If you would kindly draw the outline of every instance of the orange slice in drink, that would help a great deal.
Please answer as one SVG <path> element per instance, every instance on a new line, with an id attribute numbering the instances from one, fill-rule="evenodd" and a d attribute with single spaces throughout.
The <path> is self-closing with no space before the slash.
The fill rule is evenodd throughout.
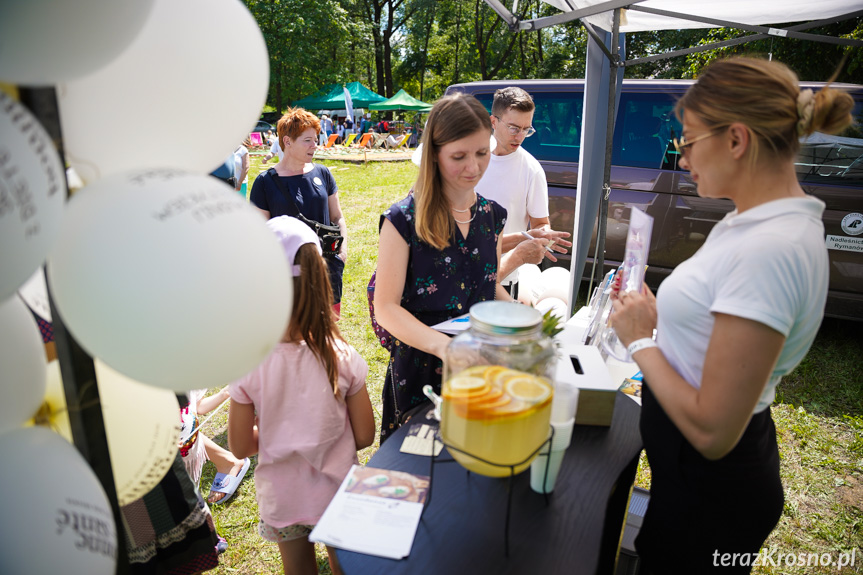
<path id="1" fill-rule="evenodd" d="M 492 418 L 517 416 L 531 412 L 532 405 L 520 400 L 516 400 L 512 398 L 507 398 L 510 400 L 505 403 L 483 410 L 483 414 L 487 417 Z"/>
<path id="2" fill-rule="evenodd" d="M 491 386 L 483 378 L 471 376 L 460 375 L 450 379 L 445 387 L 445 392 L 442 394 L 445 399 L 468 400 L 486 394 L 491 390 Z"/>
<path id="3" fill-rule="evenodd" d="M 482 395 L 472 399 L 472 403 L 479 404 L 492 402 L 497 400 L 504 396 L 504 392 L 502 389 L 495 387 L 491 386 L 488 392 Z"/>
<path id="4" fill-rule="evenodd" d="M 495 378 L 501 373 L 507 371 L 507 368 L 500 366 L 488 366 L 488 367 L 485 373 L 485 377 L 486 381 L 490 383 L 494 382 Z"/>
<path id="5" fill-rule="evenodd" d="M 496 366 L 484 365 L 476 365 L 478 366 L 473 366 L 466 369 L 457 374 L 457 377 L 465 376 L 474 377 L 479 377 L 485 379 L 487 371 Z"/>
<path id="6" fill-rule="evenodd" d="M 490 400 L 484 400 L 480 402 L 475 402 L 468 404 L 468 409 L 473 413 L 477 413 L 477 414 L 499 409 L 511 403 L 512 399 L 508 396 L 502 393 L 499 396 Z"/>
<path id="7" fill-rule="evenodd" d="M 501 366 L 493 365 L 481 365 L 477 366 L 473 366 L 462 371 L 456 377 L 466 376 L 483 378 L 486 382 L 491 383 L 497 374 L 508 369 Z"/>

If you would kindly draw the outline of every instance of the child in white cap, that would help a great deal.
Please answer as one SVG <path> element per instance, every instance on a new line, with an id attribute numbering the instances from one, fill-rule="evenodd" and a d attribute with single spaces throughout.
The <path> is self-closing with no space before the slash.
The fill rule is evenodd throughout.
<path id="1" fill-rule="evenodd" d="M 254 476 L 260 515 L 259 532 L 264 539 L 278 543 L 286 573 L 317 573 L 314 545 L 307 538 L 352 465 L 358 462 L 356 451 L 373 444 L 375 432 L 374 416 L 365 383 L 368 367 L 356 350 L 342 339 L 332 311 L 332 294 L 318 237 L 305 223 L 288 216 L 279 216 L 266 222 L 283 246 L 294 277 L 292 314 L 283 339 L 261 365 L 230 387 L 231 401 L 228 428 L 229 444 L 237 458 L 260 454 Z M 328 548 L 331 567 L 338 574 L 334 553 Z"/>

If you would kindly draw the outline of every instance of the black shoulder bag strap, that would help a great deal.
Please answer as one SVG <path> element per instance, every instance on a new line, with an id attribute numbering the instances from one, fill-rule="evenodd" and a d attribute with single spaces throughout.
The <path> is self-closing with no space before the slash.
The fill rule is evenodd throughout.
<path id="1" fill-rule="evenodd" d="M 338 226 L 328 225 L 310 219 L 304 216 L 299 210 L 294 199 L 289 192 L 283 185 L 274 167 L 267 170 L 267 174 L 288 202 L 289 206 L 289 211 L 294 210 L 289 215 L 300 220 L 310 227 L 319 237 L 324 255 L 334 255 L 339 253 L 344 238 L 341 234 L 341 230 Z"/>

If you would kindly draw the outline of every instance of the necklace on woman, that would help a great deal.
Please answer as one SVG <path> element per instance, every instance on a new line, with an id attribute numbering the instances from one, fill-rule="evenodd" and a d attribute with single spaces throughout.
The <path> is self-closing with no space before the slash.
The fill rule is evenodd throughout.
<path id="1" fill-rule="evenodd" d="M 478 201 L 478 197 L 475 191 L 475 199 L 472 205 L 465 209 L 461 209 L 461 210 L 450 207 L 452 211 L 458 213 L 463 213 L 468 212 L 476 205 Z M 471 223 L 476 217 L 477 209 L 469 220 L 463 221 L 459 220 L 453 216 L 454 221 L 461 224 Z"/>
<path id="2" fill-rule="evenodd" d="M 457 218 L 453 217 L 455 222 L 459 223 L 460 224 L 466 224 L 471 222 L 475 219 L 476 215 L 476 211 L 471 218 L 465 221 L 459 220 Z"/>

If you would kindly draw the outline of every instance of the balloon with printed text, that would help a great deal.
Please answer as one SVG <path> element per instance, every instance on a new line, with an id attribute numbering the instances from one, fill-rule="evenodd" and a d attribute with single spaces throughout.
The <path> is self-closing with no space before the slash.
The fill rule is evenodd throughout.
<path id="1" fill-rule="evenodd" d="M 284 253 L 259 212 L 224 183 L 212 177 L 176 170 L 149 170 L 111 176 L 78 191 L 69 203 L 58 241 L 49 258 L 47 273 L 57 309 L 72 335 L 87 352 L 128 377 L 147 384 L 180 391 L 225 385 L 250 371 L 264 359 L 284 334 L 292 305 L 292 279 Z"/>
<path id="2" fill-rule="evenodd" d="M 115 573 L 117 552 L 117 534 L 110 503 L 97 477 L 77 450 L 56 433 L 42 427 L 31 427 L 0 434 L 0 458 L 8 463 L 0 467 L 0 506 L 3 510 L 0 517 L 0 573 L 13 574 L 85 573 L 89 575 L 107 575 Z"/>
<path id="3" fill-rule="evenodd" d="M 27 109 L 0 90 L 0 247 L 0 301 L 10 296 L 43 264 L 48 252 L 56 239 L 66 197 L 66 191 L 63 167 L 52 141 L 40 124 Z"/>

